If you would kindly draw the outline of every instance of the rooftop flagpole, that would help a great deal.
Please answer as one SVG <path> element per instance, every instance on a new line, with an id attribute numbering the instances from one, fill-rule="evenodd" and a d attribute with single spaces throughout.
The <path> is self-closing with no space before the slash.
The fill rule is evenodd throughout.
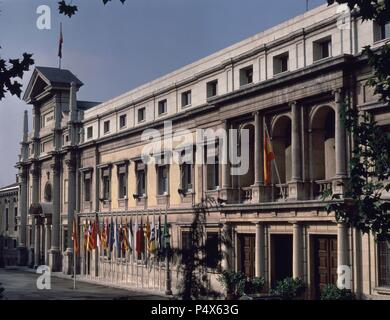
<path id="1" fill-rule="evenodd" d="M 58 51 L 59 65 L 59 69 L 61 69 L 62 51 L 63 39 L 64 41 L 63 37 L 62 26 L 62 21 L 60 24 L 60 29 L 59 46 Z"/>

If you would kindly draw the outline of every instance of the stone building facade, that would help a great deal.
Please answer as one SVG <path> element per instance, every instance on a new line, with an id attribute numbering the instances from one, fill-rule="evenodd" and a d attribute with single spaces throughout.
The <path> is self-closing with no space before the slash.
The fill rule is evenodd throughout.
<path id="1" fill-rule="evenodd" d="M 341 196 L 344 191 L 343 182 L 348 175 L 348 162 L 352 140 L 343 127 L 340 113 L 343 103 L 372 112 L 383 126 L 390 125 L 390 115 L 365 83 L 371 72 L 360 50 L 366 45 L 379 46 L 390 36 L 388 27 L 361 21 L 346 10 L 335 5 L 319 7 L 306 13 L 104 103 L 78 101 L 77 94 L 83 83 L 69 71 L 43 67 L 36 67 L 23 99 L 33 108 L 33 130 L 28 130 L 26 115 L 20 160 L 18 164 L 20 188 L 19 201 L 20 214 L 19 263 L 32 266 L 46 263 L 55 271 L 72 272 L 72 220 L 77 215 L 81 252 L 77 267 L 82 275 L 103 283 L 118 283 L 165 291 L 168 273 L 174 289 L 180 275 L 175 265 L 167 272 L 164 262 L 146 263 L 142 257 L 125 257 L 111 259 L 98 250 L 85 252 L 83 230 L 97 215 L 101 222 L 113 218 L 123 221 L 161 221 L 167 211 L 171 246 L 180 248 L 186 245 L 193 216 L 193 206 L 206 198 L 215 200 L 219 205 L 211 209 L 207 217 L 206 246 L 211 257 L 219 251 L 225 252 L 221 268 L 239 270 L 250 276 L 263 276 L 270 287 L 287 276 L 301 277 L 308 285 L 310 297 L 318 297 L 321 289 L 326 283 L 336 283 L 338 266 L 348 266 L 351 289 L 361 298 L 386 298 L 390 291 L 389 250 L 385 244 L 377 243 L 373 237 L 337 223 L 333 214 L 329 214 L 321 194 L 330 189 Z M 241 135 L 247 134 L 249 167 L 244 175 L 232 175 L 233 162 L 222 163 L 219 146 L 201 141 L 201 146 L 183 142 L 195 140 L 197 129 L 236 129 L 238 136 L 229 136 L 226 140 L 230 148 L 236 147 Z M 165 160 L 157 164 L 144 164 L 141 160 L 142 150 L 149 142 L 141 137 L 147 128 L 161 134 L 164 147 L 155 157 Z M 176 154 L 180 159 L 183 149 L 189 150 L 193 159 L 207 148 L 215 162 L 211 164 L 164 161 Z M 276 158 L 266 178 L 264 148 L 269 137 Z M 166 121 L 170 121 L 173 132 L 184 132 L 171 148 L 166 147 L 169 136 L 166 130 Z M 216 286 L 216 266 L 210 258 L 210 286 Z M 223 233 L 231 239 L 232 246 L 221 246 L 216 239 Z"/>
<path id="2" fill-rule="evenodd" d="M 18 232 L 18 223 L 19 219 L 18 208 L 18 194 L 19 190 L 18 183 L 13 184 L 0 189 L 0 267 L 12 266 L 16 266 L 17 264 Z"/>

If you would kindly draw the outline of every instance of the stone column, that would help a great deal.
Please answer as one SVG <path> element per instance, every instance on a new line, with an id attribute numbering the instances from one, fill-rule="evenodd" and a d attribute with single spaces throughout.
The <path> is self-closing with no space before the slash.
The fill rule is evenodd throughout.
<path id="1" fill-rule="evenodd" d="M 338 266 L 349 266 L 349 246 L 348 229 L 347 225 L 343 223 L 339 223 L 337 227 L 337 237 L 338 235 L 337 242 L 337 253 L 338 263 L 337 261 Z"/>
<path id="2" fill-rule="evenodd" d="M 72 153 L 69 159 L 66 160 L 66 164 L 68 169 L 68 216 L 67 214 L 68 222 L 68 231 L 67 246 L 64 258 L 64 274 L 71 274 L 73 269 L 73 244 L 72 237 L 74 213 L 76 209 L 76 162 L 75 157 Z"/>
<path id="3" fill-rule="evenodd" d="M 341 114 L 343 107 L 344 99 L 344 95 L 342 89 L 339 89 L 334 92 L 335 98 L 336 107 L 335 116 L 335 142 L 336 164 L 336 178 L 344 178 L 347 176 L 346 163 L 346 136 L 345 127 L 342 118 Z"/>
<path id="4" fill-rule="evenodd" d="M 296 278 L 303 278 L 303 229 L 301 224 L 297 222 L 293 224 L 293 277 Z"/>
<path id="5" fill-rule="evenodd" d="M 255 276 L 258 277 L 265 277 L 265 231 L 264 224 L 260 222 L 256 224 L 256 238 L 255 243 L 256 241 L 255 250 Z"/>
<path id="6" fill-rule="evenodd" d="M 295 200 L 301 200 L 304 196 L 304 187 L 302 179 L 302 151 L 301 146 L 302 142 L 301 137 L 301 108 L 296 102 L 292 102 L 291 105 L 292 122 L 291 129 L 291 138 L 292 160 L 292 178 L 289 184 L 289 198 Z"/>
<path id="7" fill-rule="evenodd" d="M 49 265 L 49 253 L 51 246 L 51 220 L 50 218 L 46 218 L 45 225 L 45 264 L 48 265 Z"/>
<path id="8" fill-rule="evenodd" d="M 34 217 L 35 221 L 35 230 L 34 235 L 35 233 L 34 242 L 34 268 L 37 268 L 40 264 L 40 227 L 41 225 L 39 217 Z"/>
<path id="9" fill-rule="evenodd" d="M 53 171 L 53 202 L 52 225 L 52 235 L 51 240 L 52 240 L 50 253 L 49 258 L 49 263 L 52 272 L 57 272 L 61 270 L 60 251 L 60 205 L 61 195 L 60 191 L 61 177 L 61 166 L 60 159 L 58 159 L 58 155 L 55 155 L 51 166 Z"/>
<path id="10" fill-rule="evenodd" d="M 27 245 L 27 218 L 28 212 L 27 203 L 28 185 L 27 187 L 28 177 L 28 173 L 27 168 L 23 166 L 20 168 L 19 179 L 20 186 L 19 193 L 19 207 L 20 221 L 19 236 L 18 259 L 18 265 L 23 266 L 27 265 L 28 260 Z"/>
<path id="11" fill-rule="evenodd" d="M 229 224 L 225 223 L 224 224 L 222 228 L 222 242 L 221 246 L 222 258 L 221 266 L 222 270 L 230 270 L 231 266 L 231 227 Z"/>
<path id="12" fill-rule="evenodd" d="M 224 129 L 226 134 L 225 137 L 225 141 L 223 141 L 223 147 L 221 151 L 222 151 L 220 155 L 220 160 L 222 164 L 222 188 L 225 189 L 231 188 L 231 177 L 230 173 L 229 154 L 229 129 L 227 121 L 225 121 L 223 128 Z"/>
<path id="13" fill-rule="evenodd" d="M 262 116 L 258 110 L 254 115 L 255 117 L 255 157 L 254 161 L 255 161 L 254 165 L 255 173 L 255 185 L 259 186 L 264 184 L 264 120 Z"/>
<path id="14" fill-rule="evenodd" d="M 300 133 L 301 123 L 301 117 L 300 119 L 301 111 L 300 106 L 295 102 L 291 102 L 292 123 L 291 127 L 292 159 L 292 181 L 297 182 L 302 182 L 302 171 L 301 150 L 301 137 Z"/>

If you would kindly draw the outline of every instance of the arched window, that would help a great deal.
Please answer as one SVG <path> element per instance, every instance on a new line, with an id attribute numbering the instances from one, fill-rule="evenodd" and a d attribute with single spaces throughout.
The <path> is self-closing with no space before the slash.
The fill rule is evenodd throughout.
<path id="1" fill-rule="evenodd" d="M 51 202 L 52 200 L 52 187 L 50 183 L 48 183 L 45 185 L 44 194 L 44 200 L 47 202 Z"/>

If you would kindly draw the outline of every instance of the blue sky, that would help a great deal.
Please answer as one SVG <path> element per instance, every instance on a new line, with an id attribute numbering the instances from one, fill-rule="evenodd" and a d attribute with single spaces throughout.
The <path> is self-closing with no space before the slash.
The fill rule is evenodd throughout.
<path id="1" fill-rule="evenodd" d="M 63 23 L 64 44 L 63 49 L 63 68 L 69 69 L 84 82 L 84 86 L 80 91 L 78 98 L 83 100 L 104 101 L 127 91 L 137 86 L 203 57 L 304 12 L 306 5 L 306 0 L 129 0 L 123 5 L 117 0 L 103 7 L 102 0 L 72 0 L 79 8 L 79 12 L 70 19 L 57 13 L 57 0 L 0 0 L 0 56 L 7 58 L 18 58 L 25 52 L 33 53 L 36 65 L 51 66 L 58 66 L 57 53 L 58 49 L 59 23 Z M 22 125 L 23 111 L 32 109 L 15 97 L 6 96 L 0 103 L 0 187 L 14 182 L 16 172 L 14 168 L 19 150 L 19 143 L 22 133 Z M 40 30 L 36 28 L 37 7 L 41 5 L 48 5 L 51 9 L 52 30 Z M 310 0 L 310 8 L 323 4 L 326 0 Z M 30 73 L 22 80 L 25 87 Z"/>

